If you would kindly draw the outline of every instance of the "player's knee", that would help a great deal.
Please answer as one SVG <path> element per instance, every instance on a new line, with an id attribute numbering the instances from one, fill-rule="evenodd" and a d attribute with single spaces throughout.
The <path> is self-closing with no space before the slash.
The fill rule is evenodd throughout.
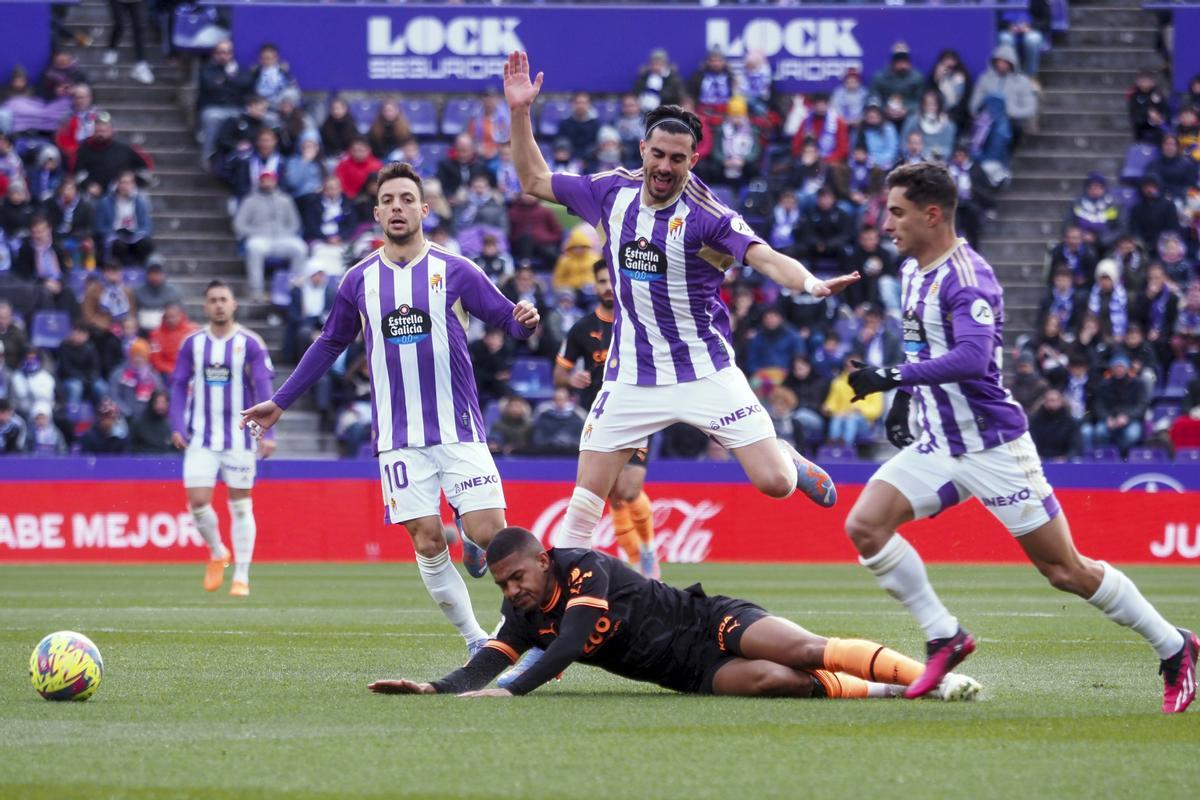
<path id="1" fill-rule="evenodd" d="M 423 528 L 414 529 L 409 530 L 415 552 L 422 557 L 431 558 L 437 556 L 447 549 L 445 538 L 441 531 L 427 530 Z"/>
<path id="2" fill-rule="evenodd" d="M 796 486 L 794 473 L 789 474 L 785 471 L 773 471 L 758 477 L 755 482 L 756 486 L 763 494 L 776 499 L 786 498 L 795 490 Z"/>
<path id="3" fill-rule="evenodd" d="M 245 518 L 251 516 L 253 511 L 252 499 L 248 497 L 235 499 L 228 500 L 228 506 L 232 517 L 237 518 Z"/>
<path id="4" fill-rule="evenodd" d="M 856 506 L 847 517 L 845 527 L 847 535 L 860 553 L 877 551 L 891 534 L 891 529 L 866 514 L 862 513 Z"/>
<path id="5" fill-rule="evenodd" d="M 1038 568 L 1041 573 L 1054 588 L 1064 592 L 1079 594 L 1087 576 L 1082 573 L 1082 565 L 1077 566 L 1063 563 L 1039 564 Z"/>

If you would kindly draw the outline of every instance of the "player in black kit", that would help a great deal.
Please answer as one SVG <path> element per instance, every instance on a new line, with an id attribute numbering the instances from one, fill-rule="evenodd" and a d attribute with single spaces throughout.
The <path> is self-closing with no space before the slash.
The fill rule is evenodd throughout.
<path id="1" fill-rule="evenodd" d="M 824 697 L 895 697 L 920 676 L 924 665 L 884 646 L 863 640 L 822 638 L 745 600 L 706 595 L 698 583 L 684 591 L 645 578 L 615 558 L 587 549 L 545 549 L 527 529 L 510 527 L 499 532 L 486 550 L 493 577 L 504 593 L 503 622 L 493 638 L 461 668 L 432 683 L 381 679 L 368 687 L 378 693 L 504 696 L 527 694 L 556 676 L 575 661 L 594 665 L 618 675 L 686 693 L 750 696 Z M 482 689 L 531 646 L 545 649 L 543 657 L 505 689 Z M 946 700 L 972 700 L 980 685 L 966 676 L 950 673 L 936 695 Z"/>
<path id="2" fill-rule="evenodd" d="M 602 258 L 594 263 L 595 288 L 598 304 L 593 313 L 581 318 L 570 330 L 564 339 L 557 356 L 554 371 L 554 385 L 579 391 L 578 403 L 586 412 L 590 410 L 602 383 L 612 337 L 615 300 L 607 264 Z M 658 579 L 661 575 L 654 544 L 654 529 L 651 503 L 643 488 L 647 469 L 647 450 L 643 448 L 635 451 L 621 472 L 608 498 L 612 513 L 614 532 L 618 543 L 631 563 L 636 563 L 644 576 Z"/>

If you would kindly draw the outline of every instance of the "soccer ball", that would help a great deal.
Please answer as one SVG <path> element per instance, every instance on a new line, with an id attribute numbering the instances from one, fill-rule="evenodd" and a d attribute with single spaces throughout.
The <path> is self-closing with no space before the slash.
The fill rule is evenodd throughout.
<path id="1" fill-rule="evenodd" d="M 95 693 L 102 679 L 103 665 L 101 655 L 92 641 L 85 636 L 71 631 L 60 631 L 46 636 L 35 648 L 30 659 L 30 673 L 32 685 L 41 696 L 48 700 L 86 700 Z"/>

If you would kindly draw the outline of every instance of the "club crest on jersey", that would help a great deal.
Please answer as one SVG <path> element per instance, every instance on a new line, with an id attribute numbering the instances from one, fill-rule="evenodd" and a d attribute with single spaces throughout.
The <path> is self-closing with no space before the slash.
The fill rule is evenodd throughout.
<path id="1" fill-rule="evenodd" d="M 395 310 L 383 318 L 382 325 L 383 339 L 390 344 L 403 345 L 415 344 L 427 338 L 432 333 L 432 321 L 429 315 L 424 311 L 406 304 L 402 304 Z"/>
<path id="2" fill-rule="evenodd" d="M 438 292 L 442 290 L 444 286 L 443 276 L 439 273 L 436 273 L 430 276 L 430 289 L 434 292 Z"/>
<path id="3" fill-rule="evenodd" d="M 645 237 L 639 237 L 636 241 L 626 242 L 620 246 L 620 271 L 631 280 L 645 282 L 659 280 L 666 276 L 667 262 L 664 252 Z"/>
<path id="4" fill-rule="evenodd" d="M 207 384 L 216 385 L 225 385 L 230 383 L 231 377 L 231 369 L 227 364 L 214 363 L 205 366 L 204 371 L 204 379 Z"/>
<path id="5" fill-rule="evenodd" d="M 673 217 L 668 224 L 668 237 L 675 238 L 680 235 L 683 228 L 684 222 L 683 218 L 679 217 Z"/>

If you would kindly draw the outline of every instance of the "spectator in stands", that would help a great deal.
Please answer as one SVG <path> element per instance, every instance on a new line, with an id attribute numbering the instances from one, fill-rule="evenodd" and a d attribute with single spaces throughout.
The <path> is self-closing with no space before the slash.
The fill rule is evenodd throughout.
<path id="1" fill-rule="evenodd" d="M 588 169 L 596 172 L 610 170 L 623 165 L 623 153 L 620 135 L 614 127 L 605 125 L 600 128 L 597 140 L 597 144 L 594 158 Z"/>
<path id="2" fill-rule="evenodd" d="M 1158 259 L 1166 271 L 1168 281 L 1178 286 L 1186 286 L 1195 274 L 1195 263 L 1187 257 L 1186 246 L 1180 233 L 1172 230 L 1162 233 L 1159 237 L 1157 245 L 1157 253 Z"/>
<path id="3" fill-rule="evenodd" d="M 494 175 L 496 185 L 506 204 L 511 204 L 519 197 L 522 191 L 515 163 L 512 158 L 511 144 L 504 143 L 499 146 L 497 157 L 491 163 L 491 170 Z"/>
<path id="4" fill-rule="evenodd" d="M 349 111 L 349 107 L 345 100 L 339 96 L 335 96 L 330 102 L 328 112 L 319 129 L 323 148 L 327 156 L 331 158 L 339 158 L 347 152 L 351 144 L 359 135 L 356 124 Z"/>
<path id="5" fill-rule="evenodd" d="M 315 139 L 319 138 L 314 122 L 303 109 L 301 94 L 297 88 L 289 88 L 282 93 L 276 109 L 277 127 L 280 139 L 279 146 L 280 152 L 289 157 L 298 153 L 300 144 L 309 132 Z"/>
<path id="6" fill-rule="evenodd" d="M 873 168 L 877 168 L 886 172 L 895 164 L 898 157 L 899 143 L 896 127 L 884 119 L 883 110 L 878 100 L 873 97 L 867 100 L 862 125 L 859 131 L 857 141 L 867 152 L 869 165 Z"/>
<path id="7" fill-rule="evenodd" d="M 1116 264 L 1110 259 L 1103 259 L 1097 266 L 1095 275 L 1096 279 L 1088 299 L 1088 313 L 1096 316 L 1100 324 L 1101 333 L 1106 340 L 1121 339 L 1124 335 L 1128 321 L 1128 309 L 1127 296 L 1124 288 L 1119 281 Z"/>
<path id="8" fill-rule="evenodd" d="M 1200 106 L 1184 105 L 1178 110 L 1174 131 L 1179 139 L 1180 149 L 1188 156 L 1196 158 L 1197 150 L 1200 146 Z"/>
<path id="9" fill-rule="evenodd" d="M 501 402 L 499 419 L 491 426 L 488 435 L 488 445 L 491 452 L 507 455 L 524 453 L 528 451 L 533 424 L 532 413 L 528 402 L 520 397 L 511 395 L 504 398 Z"/>
<path id="10" fill-rule="evenodd" d="M 736 92 L 746 99 L 750 117 L 757 119 L 763 119 L 773 112 L 778 114 L 780 104 L 774 90 L 771 66 L 762 50 L 752 49 L 747 52 L 743 64 L 743 68 L 738 80 Z"/>
<path id="11" fill-rule="evenodd" d="M 488 87 L 483 94 L 479 113 L 468 121 L 466 131 L 470 133 L 477 144 L 479 154 L 485 159 L 490 160 L 496 158 L 501 146 L 509 142 L 511 130 L 511 121 L 508 107 L 502 100 L 500 92 L 494 87 Z"/>
<path id="12" fill-rule="evenodd" d="M 1185 91 L 1180 99 L 1181 106 L 1200 107 L 1200 72 L 1191 77 L 1189 81 L 1187 90 Z"/>
<path id="13" fill-rule="evenodd" d="M 93 196 L 99 197 L 104 194 L 123 171 L 129 170 L 137 174 L 147 174 L 152 168 L 152 162 L 136 149 L 114 138 L 114 130 L 109 113 L 102 111 L 97 113 L 94 134 L 81 143 L 76 159 L 76 176 Z"/>
<path id="14" fill-rule="evenodd" d="M 1035 79 L 1039 71 L 1041 54 L 1044 43 L 1050 41 L 1051 29 L 1051 15 L 1049 0 L 1030 0 L 1027 7 L 1005 8 L 999 12 L 999 42 L 1012 48 L 1021 54 L 1020 68 L 1031 80 Z"/>
<path id="15" fill-rule="evenodd" d="M 93 103 L 92 89 L 84 83 L 73 87 L 71 91 L 71 114 L 60 127 L 55 138 L 55 143 L 62 155 L 64 165 L 70 168 L 74 168 L 76 154 L 82 142 L 93 135 L 97 111 Z"/>
<path id="16" fill-rule="evenodd" d="M 301 230 L 299 214 L 291 197 L 277 190 L 277 179 L 274 173 L 265 171 L 259 174 L 257 190 L 242 202 L 233 221 L 234 231 L 245 246 L 247 274 L 250 295 L 256 298 L 266 298 L 264 278 L 265 262 L 268 257 L 287 258 L 293 272 L 298 272 L 308 255 L 308 248 L 299 234 Z"/>
<path id="17" fill-rule="evenodd" d="M 165 271 L 161 263 L 153 262 L 146 267 L 145 280 L 133 291 L 137 310 L 137 319 L 139 330 L 146 331 L 154 330 L 161 324 L 166 307 L 171 304 L 182 304 L 182 295 L 177 287 L 167 282 Z"/>
<path id="18" fill-rule="evenodd" d="M 1072 286 L 1083 289 L 1089 289 L 1094 281 L 1095 268 L 1098 260 L 1094 247 L 1085 240 L 1084 233 L 1080 225 L 1072 223 L 1065 226 L 1062 240 L 1050 250 L 1049 257 L 1051 264 L 1065 265 L 1070 271 Z M 1053 280 L 1053 271 L 1049 277 Z"/>
<path id="19" fill-rule="evenodd" d="M 854 235 L 853 223 L 849 215 L 836 202 L 836 197 L 832 188 L 826 185 L 818 189 L 816 204 L 805 212 L 795 236 L 797 257 L 816 272 L 843 272 L 846 250 Z"/>
<path id="20" fill-rule="evenodd" d="M 211 164 L 214 172 L 232 182 L 236 176 L 235 168 L 239 159 L 246 157 L 255 146 L 260 131 L 270 127 L 267 117 L 268 103 L 264 98 L 251 94 L 246 97 L 244 110 L 237 117 L 226 119 L 218 130 L 215 149 Z"/>
<path id="21" fill-rule="evenodd" d="M 94 266 L 94 245 L 93 230 L 94 210 L 90 201 L 85 197 L 80 196 L 76 184 L 68 179 L 61 184 L 54 198 L 43 204 L 42 212 L 50 223 L 56 239 L 71 256 L 74 263 L 87 267 Z"/>
<path id="22" fill-rule="evenodd" d="M 320 194 L 303 196 L 296 203 L 302 220 L 303 238 L 310 243 L 319 242 L 334 245 L 340 245 L 350 240 L 358 224 L 356 211 L 350 199 L 343 193 L 341 183 L 337 176 L 331 174 L 322 181 Z"/>
<path id="23" fill-rule="evenodd" d="M 163 389 L 163 381 L 149 364 L 150 346 L 145 340 L 137 339 L 132 344 L 127 360 L 113 371 L 108 380 L 112 399 L 122 414 L 127 418 L 133 419 L 141 416 L 151 399 L 152 394 Z"/>
<path id="24" fill-rule="evenodd" d="M 407 119 L 394 99 L 388 98 L 381 105 L 368 131 L 367 136 L 373 154 L 381 159 L 399 148 L 414 137 Z"/>
<path id="25" fill-rule="evenodd" d="M 567 172 L 575 174 L 584 172 L 588 166 L 583 161 L 574 157 L 572 153 L 572 147 L 570 141 L 565 138 L 559 138 L 554 140 L 548 164 L 553 172 Z"/>
<path id="26" fill-rule="evenodd" d="M 32 422 L 27 431 L 27 444 L 28 450 L 31 454 L 41 456 L 50 456 L 65 455 L 68 450 L 66 442 L 61 430 L 53 423 L 53 407 L 51 403 L 41 401 L 32 408 L 31 418 Z"/>
<path id="27" fill-rule="evenodd" d="M 118 47 L 123 35 L 127 18 L 133 34 L 136 62 L 130 73 L 130 77 L 143 84 L 150 84 L 154 82 L 154 75 L 146 60 L 145 36 L 146 24 L 146 3 L 142 0 L 110 0 L 109 7 L 111 12 L 112 30 L 108 47 L 102 58 L 104 65 L 113 66 L 118 62 Z"/>
<path id="28" fill-rule="evenodd" d="M 371 152 L 369 143 L 366 138 L 359 136 L 352 140 L 347 153 L 337 164 L 335 173 L 341 182 L 344 193 L 352 197 L 357 197 L 362 190 L 367 181 L 368 177 L 378 172 L 382 167 L 382 162 Z"/>
<path id="29" fill-rule="evenodd" d="M 287 323 L 283 345 L 284 357 L 290 361 L 297 361 L 319 334 L 334 304 L 338 283 L 332 281 L 319 263 L 310 262 L 305 268 L 304 275 L 290 290 L 290 303 L 287 314 Z"/>
<path id="30" fill-rule="evenodd" d="M 584 421 L 584 412 L 578 408 L 566 387 L 557 387 L 554 391 L 553 398 L 536 414 L 530 436 L 530 448 L 533 452 L 552 455 L 572 455 L 578 453 L 579 439 L 583 431 Z"/>
<path id="31" fill-rule="evenodd" d="M 864 302 L 882 305 L 891 314 L 900 315 L 900 292 L 899 263 L 894 253 L 882 246 L 879 230 L 873 225 L 865 224 L 859 228 L 857 239 L 845 263 L 846 270 L 859 272 L 861 280 L 847 289 L 842 298 L 848 306 L 855 307 Z"/>
<path id="32" fill-rule="evenodd" d="M 641 162 L 639 151 L 639 146 L 644 130 L 643 116 L 636 96 L 632 94 L 622 95 L 620 115 L 614 124 L 621 139 L 623 164 L 628 167 L 635 167 L 640 166 Z"/>
<path id="33" fill-rule="evenodd" d="M 792 391 L 797 399 L 797 406 L 792 418 L 799 427 L 795 436 L 798 448 L 811 450 L 813 446 L 824 440 L 825 420 L 820 411 L 829 392 L 830 382 L 816 374 L 808 358 L 799 354 L 793 360 L 790 372 L 782 385 Z"/>
<path id="34" fill-rule="evenodd" d="M 508 382 L 511 377 L 513 358 L 513 348 L 502 330 L 497 328 L 488 328 L 482 337 L 469 345 L 475 380 L 481 406 L 486 406 L 490 402 L 498 400 L 508 393 Z"/>
<path id="35" fill-rule="evenodd" d="M 428 234 L 440 226 L 444 227 L 450 225 L 453 219 L 453 210 L 443 192 L 440 181 L 435 177 L 431 177 L 423 182 L 425 201 L 431 210 L 422 223 L 424 231 Z M 360 210 L 359 224 L 369 223 L 374 224 L 372 209 L 375 203 L 373 191 L 370 196 L 369 206 Z"/>
<path id="36" fill-rule="evenodd" d="M 1200 448 L 1200 377 L 1192 379 L 1187 386 L 1181 406 L 1181 414 L 1172 422 L 1169 435 L 1170 441 L 1177 450 Z"/>
<path id="37" fill-rule="evenodd" d="M 886 108 L 887 118 L 894 126 L 899 127 L 907 115 L 918 110 L 925 81 L 923 74 L 913 66 L 909 49 L 905 42 L 896 42 L 892 48 L 890 64 L 876 73 L 871 82 L 870 91 Z"/>
<path id="38" fill-rule="evenodd" d="M 846 358 L 848 348 L 835 330 L 830 329 L 826 331 L 820 346 L 809 355 L 814 371 L 825 380 L 831 381 L 838 375 Z M 801 329 L 802 335 L 805 330 Z"/>
<path id="39" fill-rule="evenodd" d="M 954 148 L 957 137 L 957 127 L 945 111 L 941 93 L 934 88 L 923 93 L 918 112 L 907 117 L 901 131 L 901 138 L 907 141 L 911 133 L 919 131 L 923 138 L 924 149 L 923 156 L 941 161 L 948 160 Z"/>
<path id="40" fill-rule="evenodd" d="M 557 259 L 559 246 L 563 236 L 562 226 L 555 214 L 536 197 L 522 193 L 509 208 L 510 236 L 511 251 L 515 259 L 529 259 L 541 269 L 550 269 Z"/>
<path id="41" fill-rule="evenodd" d="M 1040 406 L 1030 418 L 1030 433 L 1039 454 L 1043 460 L 1049 459 L 1064 460 L 1078 457 L 1081 447 L 1080 423 L 1072 414 L 1061 392 L 1056 389 L 1049 389 L 1044 395 Z"/>
<path id="42" fill-rule="evenodd" d="M 775 304 L 766 308 L 762 314 L 761 324 L 756 334 L 748 340 L 744 369 L 754 385 L 767 381 L 774 385 L 782 384 L 796 357 L 806 355 L 807 348 L 803 340 L 791 325 L 785 322 L 781 309 Z"/>
<path id="43" fill-rule="evenodd" d="M 136 319 L 137 313 L 136 300 L 131 286 L 126 282 L 120 264 L 111 260 L 104 264 L 99 278 L 89 281 L 85 290 L 81 308 L 83 322 L 90 327 L 91 339 L 100 360 L 101 375 L 106 377 L 121 361 L 124 354 L 121 338 L 126 318 Z"/>
<path id="44" fill-rule="evenodd" d="M 252 68 L 250 75 L 250 86 L 255 93 L 266 100 L 272 110 L 276 109 L 284 92 L 289 89 L 297 87 L 297 83 L 290 73 L 285 63 L 281 62 L 277 46 L 271 43 L 265 43 L 260 47 L 257 64 Z"/>
<path id="45" fill-rule="evenodd" d="M 61 162 L 61 156 L 57 148 L 51 145 L 45 145 L 37 151 L 36 160 L 36 166 L 27 171 L 27 183 L 32 202 L 39 206 L 52 198 L 64 181 L 65 175 Z"/>
<path id="46" fill-rule="evenodd" d="M 462 189 L 463 195 L 469 185 L 471 176 L 484 166 L 477 156 L 474 139 L 466 132 L 459 134 L 455 139 L 453 148 L 439 164 L 437 170 L 437 176 L 441 182 L 443 191 L 452 204 L 456 204 L 456 197 Z"/>
<path id="47" fill-rule="evenodd" d="M 1129 211 L 1129 229 L 1147 249 L 1156 248 L 1160 236 L 1167 231 L 1179 231 L 1181 227 L 1178 212 L 1173 202 L 1162 195 L 1160 178 L 1152 173 L 1148 173 L 1140 179 L 1140 197 Z"/>
<path id="48" fill-rule="evenodd" d="M 76 85 L 86 85 L 88 80 L 77 59 L 69 51 L 59 50 L 51 54 L 51 59 L 38 82 L 37 91 L 38 96 L 47 103 L 51 103 L 69 94 Z"/>
<path id="49" fill-rule="evenodd" d="M 23 419 L 15 413 L 12 403 L 6 398 L 0 398 L 0 455 L 23 454 L 26 450 L 27 427 Z"/>
<path id="50" fill-rule="evenodd" d="M 1112 247 L 1122 231 L 1119 206 L 1113 196 L 1108 191 L 1107 179 L 1101 173 L 1093 172 L 1085 180 L 1083 193 L 1074 201 L 1068 220 L 1068 225 L 1078 226 L 1083 235 L 1083 240 L 1098 251 L 1105 251 Z"/>
<path id="51" fill-rule="evenodd" d="M 850 66 L 846 71 L 839 86 L 835 88 L 830 98 L 830 112 L 850 128 L 856 128 L 862 121 L 868 94 L 867 89 L 863 86 L 861 75 L 858 69 Z"/>
<path id="52" fill-rule="evenodd" d="M 1096 381 L 1089 358 L 1082 351 L 1076 351 L 1069 356 L 1067 377 L 1063 392 L 1067 404 L 1073 418 L 1081 423 L 1081 428 L 1091 420 L 1090 412 L 1093 402 Z"/>
<path id="53" fill-rule="evenodd" d="M 378 172 L 371 172 L 367 177 L 358 193 L 352 199 L 360 225 L 376 226 L 373 215 L 377 201 Z M 439 229 L 443 229 L 449 234 L 449 217 L 440 217 L 438 222 L 431 225 L 429 217 L 433 216 L 432 212 L 423 222 L 423 228 L 430 238 L 434 238 L 433 233 Z M 430 193 L 426 187 L 426 201 L 430 202 Z M 439 240 L 434 242 L 440 245 L 445 243 Z"/>
<path id="54" fill-rule="evenodd" d="M 0 346 L 3 346 L 3 360 L 9 369 L 16 369 L 23 363 L 28 347 L 28 339 L 24 327 L 18 323 L 14 316 L 12 305 L 7 301 L 0 298 Z"/>
<path id="55" fill-rule="evenodd" d="M 102 375 L 100 357 L 91 339 L 90 329 L 83 321 L 74 324 L 70 333 L 59 348 L 58 357 L 59 381 L 68 404 L 80 403 L 86 396 L 94 404 L 108 396 L 108 386 Z"/>
<path id="56" fill-rule="evenodd" d="M 557 259 L 552 276 L 552 286 L 554 290 L 564 290 L 579 291 L 585 287 L 592 286 L 594 282 L 594 265 L 602 256 L 595 246 L 595 236 L 583 225 L 579 225 L 572 230 L 563 249 L 562 255 Z"/>
<path id="57" fill-rule="evenodd" d="M 715 182 L 741 186 L 758 175 L 762 151 L 763 131 L 749 118 L 747 103 L 742 96 L 734 96 L 726 103 L 726 116 L 719 128 L 710 158 Z"/>
<path id="58" fill-rule="evenodd" d="M 642 68 L 634 86 L 634 93 L 637 97 L 641 112 L 646 113 L 661 105 L 672 104 L 679 105 L 685 96 L 685 88 L 682 80 L 675 68 L 670 62 L 667 51 L 659 47 L 650 52 L 648 64 Z"/>
<path id="59" fill-rule="evenodd" d="M 1134 141 L 1157 143 L 1161 135 L 1161 127 L 1164 120 L 1170 117 L 1167 95 L 1158 87 L 1155 73 L 1148 69 L 1141 69 L 1137 73 L 1134 83 L 1127 91 L 1128 115 Z"/>
<path id="60" fill-rule="evenodd" d="M 165 305 L 161 324 L 150 332 L 149 340 L 151 345 L 151 364 L 157 372 L 164 376 L 170 376 L 174 371 L 179 351 L 184 339 L 195 330 L 196 326 L 189 321 L 181 303 L 172 302 Z"/>
<path id="61" fill-rule="evenodd" d="M 515 263 L 510 255 L 500 249 L 500 243 L 497 236 L 493 233 L 485 233 L 482 238 L 481 251 L 479 255 L 474 258 L 475 263 L 479 266 L 494 284 L 498 286 L 514 274 L 515 270 Z"/>
<path id="62" fill-rule="evenodd" d="M 779 194 L 777 202 L 772 205 L 768 237 L 769 244 L 774 248 L 785 253 L 789 253 L 793 251 L 795 240 L 794 236 L 795 230 L 799 223 L 801 214 L 795 193 L 785 189 Z"/>
<path id="63" fill-rule="evenodd" d="M 1151 263 L 1146 271 L 1146 284 L 1143 290 L 1130 301 L 1130 319 L 1135 321 L 1141 326 L 1150 345 L 1154 347 L 1158 361 L 1166 365 L 1171 359 L 1170 341 L 1178 315 L 1179 297 L 1167 283 L 1165 269 L 1161 264 Z"/>
<path id="64" fill-rule="evenodd" d="M 786 175 L 786 184 L 788 188 L 795 188 L 798 205 L 803 216 L 815 206 L 819 189 L 830 185 L 833 179 L 833 169 L 820 158 L 819 149 L 815 141 L 809 139 L 802 146 L 798 163 L 788 160 L 788 171 Z"/>
<path id="65" fill-rule="evenodd" d="M 1028 414 L 1032 414 L 1035 409 L 1039 406 L 1043 396 L 1049 387 L 1049 383 L 1036 371 L 1036 359 L 1033 353 L 1024 350 L 1017 359 L 1014 377 L 1009 388 L 1014 398 Z"/>
<path id="66" fill-rule="evenodd" d="M 798 406 L 797 398 L 791 390 L 781 385 L 772 386 L 766 396 L 764 405 L 773 425 L 776 437 L 794 445 L 800 446 L 803 430 L 797 430 L 797 423 L 794 417 Z"/>
<path id="67" fill-rule="evenodd" d="M 898 333 L 884 325 L 884 314 L 879 306 L 868 303 L 861 305 L 857 311 L 861 321 L 850 345 L 855 358 L 872 366 L 882 366 L 904 361 L 903 344 Z"/>
<path id="68" fill-rule="evenodd" d="M 1185 200 L 1188 189 L 1200 183 L 1200 162 L 1183 154 L 1180 149 L 1178 137 L 1172 133 L 1163 137 L 1160 151 L 1149 165 L 1147 171 L 1160 177 L 1163 192 L 1167 197 L 1177 202 Z"/>
<path id="69" fill-rule="evenodd" d="M 1087 290 L 1074 284 L 1074 274 L 1067 262 L 1057 261 L 1052 269 L 1051 285 L 1047 295 L 1042 301 L 1039 310 L 1039 319 L 1051 316 L 1057 319 L 1061 330 L 1073 333 L 1080 326 L 1086 306 Z"/>
<path id="70" fill-rule="evenodd" d="M 9 183 L 3 202 L 0 206 L 0 225 L 11 248 L 16 249 L 21 241 L 29 235 L 32 222 L 36 214 L 36 208 L 33 204 L 26 185 L 22 179 Z"/>
<path id="71" fill-rule="evenodd" d="M 507 213 L 499 194 L 492 186 L 490 174 L 483 169 L 472 176 L 465 197 L 454 213 L 454 224 L 456 233 L 465 245 L 467 230 L 477 226 L 507 234 L 509 225 Z"/>
<path id="72" fill-rule="evenodd" d="M 21 244 L 13 264 L 13 275 L 32 282 L 63 281 L 74 265 L 70 256 L 62 246 L 54 241 L 51 226 L 45 217 L 39 215 L 32 218 L 29 237 Z"/>
<path id="73" fill-rule="evenodd" d="M 130 449 L 129 433 L 128 426 L 122 418 L 119 409 L 111 400 L 105 399 L 97 405 L 96 421 L 81 439 L 81 448 L 84 453 L 96 455 L 118 455 L 128 453 Z"/>
<path id="74" fill-rule="evenodd" d="M 325 164 L 320 155 L 320 143 L 315 131 L 302 135 L 298 151 L 286 160 L 281 178 L 281 184 L 286 192 L 295 199 L 302 213 L 306 203 L 317 197 L 321 193 L 326 174 Z"/>
<path id="75" fill-rule="evenodd" d="M 1189 284 L 1177 315 L 1171 344 L 1176 358 L 1189 361 L 1200 369 L 1200 280 L 1195 280 Z"/>
<path id="76" fill-rule="evenodd" d="M 1130 360 L 1123 354 L 1118 354 L 1109 361 L 1109 376 L 1100 383 L 1096 391 L 1093 409 L 1096 421 L 1089 426 L 1085 425 L 1082 432 L 1084 447 L 1088 449 L 1107 444 L 1115 445 L 1119 449 L 1122 460 L 1128 458 L 1130 449 L 1141 441 L 1143 433 L 1143 422 L 1148 403 L 1145 385 L 1130 373 Z"/>
<path id="77" fill-rule="evenodd" d="M 1017 69 L 1017 58 L 1013 46 L 1001 44 L 994 49 L 988 69 L 980 76 L 973 89 L 969 106 L 972 114 L 978 114 L 989 97 L 1001 97 L 1004 103 L 1004 112 L 1013 130 L 1012 148 L 1019 143 L 1025 124 L 1037 116 L 1039 103 L 1033 85 L 1028 77 Z"/>
<path id="78" fill-rule="evenodd" d="M 848 378 L 852 368 L 847 359 L 840 373 L 832 382 L 822 410 L 829 419 L 829 440 L 831 444 L 854 447 L 860 439 L 864 438 L 872 425 L 883 413 L 883 393 L 877 393 L 852 403 L 854 392 L 850 386 Z"/>
<path id="79" fill-rule="evenodd" d="M 236 118 L 241 114 L 246 95 L 251 91 L 249 75 L 241 70 L 234 56 L 233 43 L 227 39 L 215 44 L 208 59 L 199 71 L 196 107 L 199 118 L 200 138 L 202 153 L 202 164 L 208 166 L 216 150 L 218 133 L 225 122 Z"/>
<path id="80" fill-rule="evenodd" d="M 858 140 L 852 148 L 849 161 L 844 165 L 840 165 L 832 172 L 837 188 L 838 195 L 848 199 L 856 211 L 856 217 L 861 213 L 871 197 L 879 195 L 883 186 L 884 170 L 872 164 L 865 144 L 859 136 Z"/>
<path id="81" fill-rule="evenodd" d="M 1121 343 L 1121 350 L 1130 360 L 1131 364 L 1130 371 L 1133 376 L 1142 380 L 1146 386 L 1147 396 L 1152 396 L 1160 374 L 1163 370 L 1153 346 L 1146 340 L 1141 326 L 1135 322 L 1130 322 L 1127 328 L 1125 336 Z"/>
<path id="82" fill-rule="evenodd" d="M 1066 379 L 1071 343 L 1063 334 L 1062 324 L 1059 317 L 1053 313 L 1042 316 L 1039 334 L 1032 342 L 1032 350 L 1038 372 L 1053 385 L 1063 385 Z"/>
<path id="83" fill-rule="evenodd" d="M 719 45 L 710 46 L 706 59 L 700 67 L 689 79 L 687 85 L 688 94 L 696 102 L 696 114 L 718 121 L 723 117 L 726 105 L 733 95 L 736 84 L 736 79 L 726 60 L 723 50 Z"/>
<path id="84" fill-rule="evenodd" d="M 34 406 L 40 403 L 45 403 L 53 407 L 57 396 L 56 392 L 57 384 L 54 376 L 47 366 L 45 357 L 40 351 L 28 350 L 19 369 L 11 373 L 10 396 L 18 413 L 27 418 L 31 417 Z"/>
<path id="85" fill-rule="evenodd" d="M 168 417 L 169 395 L 165 391 L 155 390 L 151 395 L 141 414 L 130 423 L 130 448 L 133 454 L 158 455 L 162 456 L 169 455 L 178 456 L 178 451 L 171 442 L 172 431 Z"/>
<path id="86" fill-rule="evenodd" d="M 811 96 L 811 109 L 792 139 L 791 149 L 794 156 L 799 156 L 805 142 L 811 139 L 816 142 L 820 158 L 827 163 L 844 163 L 849 156 L 849 124 L 831 112 L 829 95 L 819 91 Z"/>
<path id="87" fill-rule="evenodd" d="M 581 91 L 575 93 L 572 99 L 570 114 L 560 122 L 556 137 L 570 140 L 573 157 L 586 162 L 592 159 L 597 145 L 600 127 L 600 122 L 589 94 Z"/>
<path id="88" fill-rule="evenodd" d="M 265 126 L 256 131 L 254 149 L 242 157 L 237 158 L 231 166 L 231 171 L 234 196 L 240 200 L 249 195 L 258 184 L 259 176 L 264 172 L 270 172 L 276 176 L 277 181 L 283 182 L 287 180 L 286 170 L 287 166 L 285 158 L 279 147 L 279 135 L 275 129 Z"/>
<path id="89" fill-rule="evenodd" d="M 927 160 L 927 155 L 926 146 L 923 134 L 918 130 L 914 130 L 909 132 L 902 145 L 902 150 L 899 161 L 899 165 L 920 163 Z"/>
<path id="90" fill-rule="evenodd" d="M 111 259 L 123 266 L 144 266 L 153 252 L 151 207 L 148 199 L 138 191 L 135 176 L 132 171 L 124 171 L 119 175 L 114 189 L 96 203 L 95 230 L 97 239 L 104 243 L 103 257 L 106 261 Z"/>
<path id="91" fill-rule="evenodd" d="M 14 147 L 11 138 L 4 132 L 0 130 L 0 191 L 6 192 L 11 183 L 24 181 L 24 164 Z"/>

